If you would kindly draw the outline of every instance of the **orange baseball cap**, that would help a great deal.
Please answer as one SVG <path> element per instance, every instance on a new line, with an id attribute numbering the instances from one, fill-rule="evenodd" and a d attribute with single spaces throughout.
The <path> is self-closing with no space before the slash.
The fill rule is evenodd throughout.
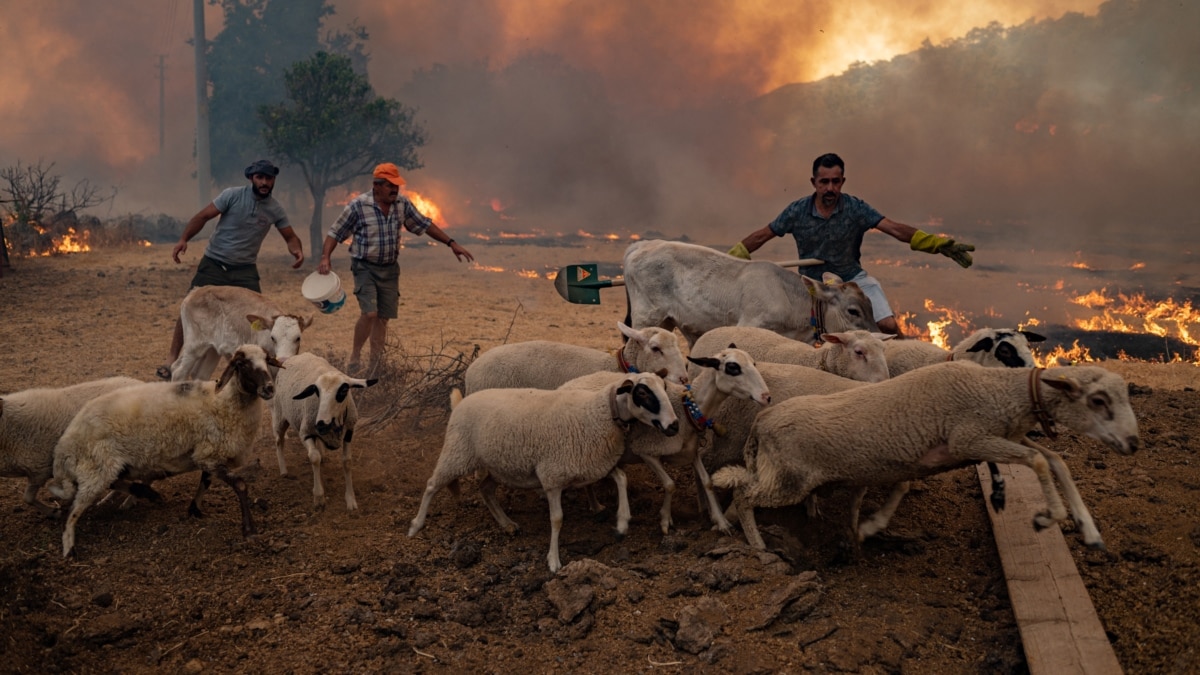
<path id="1" fill-rule="evenodd" d="M 383 163 L 376 166 L 373 173 L 374 178 L 385 180 L 398 187 L 403 187 L 406 183 L 405 179 L 401 177 L 397 166 L 392 163 Z"/>

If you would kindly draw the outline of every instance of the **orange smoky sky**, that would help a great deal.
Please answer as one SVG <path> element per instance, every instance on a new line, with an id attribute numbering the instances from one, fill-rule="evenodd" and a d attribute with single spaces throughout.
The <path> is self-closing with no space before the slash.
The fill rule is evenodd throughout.
<path id="1" fill-rule="evenodd" d="M 560 54 L 575 67 L 602 74 L 611 95 L 624 102 L 641 101 L 656 104 L 694 103 L 697 99 L 760 94 L 788 83 L 810 81 L 842 72 L 852 62 L 881 60 L 918 48 L 926 38 L 936 44 L 992 22 L 1011 25 L 1034 19 L 1054 18 L 1066 12 L 1094 12 L 1101 2 L 1094 0 L 984 0 L 979 2 L 862 0 L 836 2 L 749 0 L 646 2 L 642 0 L 523 0 L 519 2 L 447 2 L 443 0 L 402 0 L 395 2 L 345 0 L 336 4 L 341 17 L 357 16 L 371 32 L 372 77 L 384 89 L 407 78 L 414 68 L 464 61 L 483 61 L 498 68 L 533 50 Z"/>
<path id="2" fill-rule="evenodd" d="M 1013 24 L 1072 11 L 1091 12 L 1100 4 L 1094 0 L 1034 0 L 961 3 L 948 0 L 902 3 L 885 0 L 852 0 L 841 3 L 737 0 L 688 2 L 504 0 L 339 0 L 326 27 L 342 27 L 355 20 L 370 31 L 371 79 L 382 95 L 392 95 L 417 69 L 442 64 L 482 61 L 497 69 L 528 53 L 556 54 L 574 66 L 600 75 L 610 96 L 620 103 L 665 106 L 760 93 L 786 83 L 806 81 L 841 72 L 852 62 L 882 59 L 916 48 L 923 40 L 942 41 L 992 21 Z M 195 120 L 192 47 L 192 3 L 185 0 L 113 0 L 106 2 L 0 0 L 0 127 L 0 163 L 55 161 L 60 168 L 122 183 L 143 174 L 187 178 L 195 168 L 192 153 Z M 166 149 L 159 159 L 158 55 L 166 56 Z M 206 3 L 208 38 L 221 29 L 220 8 Z"/>

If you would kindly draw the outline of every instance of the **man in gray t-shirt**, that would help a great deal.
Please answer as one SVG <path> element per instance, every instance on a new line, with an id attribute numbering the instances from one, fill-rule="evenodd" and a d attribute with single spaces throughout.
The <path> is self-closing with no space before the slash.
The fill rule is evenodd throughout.
<path id="1" fill-rule="evenodd" d="M 285 240 L 289 251 L 295 259 L 292 268 L 299 268 L 304 260 L 302 242 L 291 227 L 283 208 L 271 195 L 279 169 L 267 160 L 258 160 L 245 169 L 245 175 L 252 183 L 247 186 L 228 188 L 190 219 L 172 253 L 173 262 L 180 263 L 180 255 L 188 250 L 188 241 L 197 235 L 211 218 L 220 217 L 191 283 L 191 288 L 210 285 L 240 286 L 261 293 L 256 258 L 267 234 L 273 226 Z M 165 380 L 170 378 L 170 364 L 178 358 L 183 342 L 182 324 L 177 317 L 170 352 L 170 361 L 157 369 L 157 375 Z"/>
<path id="2" fill-rule="evenodd" d="M 816 192 L 790 204 L 768 225 L 752 233 L 733 247 L 728 254 L 749 260 L 751 253 L 773 238 L 791 234 L 795 239 L 799 258 L 819 258 L 824 264 L 800 268 L 800 273 L 819 280 L 825 272 L 832 272 L 846 281 L 854 281 L 872 302 L 875 320 L 881 331 L 899 335 L 899 326 L 877 280 L 866 274 L 860 263 L 862 239 L 865 233 L 874 228 L 910 245 L 912 250 L 944 254 L 966 269 L 972 264 L 973 245 L 957 243 L 952 239 L 928 233 L 885 217 L 861 199 L 840 192 L 845 181 L 843 160 L 835 154 L 829 153 L 814 159 L 812 184 Z"/>

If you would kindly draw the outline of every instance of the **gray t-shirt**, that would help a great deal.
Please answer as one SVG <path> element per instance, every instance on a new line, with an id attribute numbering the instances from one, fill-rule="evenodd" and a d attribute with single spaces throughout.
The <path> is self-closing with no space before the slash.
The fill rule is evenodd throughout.
<path id="1" fill-rule="evenodd" d="M 846 281 L 863 271 L 860 263 L 862 239 L 865 233 L 876 226 L 885 217 L 863 200 L 843 193 L 833 213 L 827 220 L 816 211 L 813 194 L 792 203 L 768 226 L 777 237 L 791 233 L 795 239 L 799 258 L 817 258 L 826 262 L 822 265 L 799 268 L 799 273 L 819 280 L 823 272 L 830 271 Z"/>
<path id="2" fill-rule="evenodd" d="M 291 226 L 282 207 L 272 196 L 262 200 L 255 199 L 252 186 L 224 189 L 212 203 L 222 214 L 207 244 L 205 256 L 229 265 L 240 265 L 255 264 L 262 243 L 273 224 L 278 230 Z"/>

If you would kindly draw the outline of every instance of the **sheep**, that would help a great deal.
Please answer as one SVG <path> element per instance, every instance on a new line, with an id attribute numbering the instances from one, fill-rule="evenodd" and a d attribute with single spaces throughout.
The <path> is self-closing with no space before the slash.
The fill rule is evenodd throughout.
<path id="1" fill-rule="evenodd" d="M 698 451 L 708 429 L 714 426 L 713 414 L 727 397 L 751 401 L 763 407 L 771 402 L 770 392 L 749 354 L 731 345 L 709 357 L 688 359 L 700 368 L 692 384 L 686 388 L 669 382 L 666 391 L 677 416 L 686 418 L 692 423 L 681 426 L 681 433 L 668 439 L 646 427 L 635 427 L 630 433 L 629 446 L 618 465 L 641 461 L 649 466 L 662 483 L 665 495 L 660 512 L 660 529 L 666 535 L 672 523 L 671 502 L 676 484 L 663 467 L 661 458 L 690 463 L 695 471 L 698 485 L 703 491 L 710 514 L 720 530 L 727 533 L 732 527 L 722 513 Z M 622 379 L 622 374 L 604 372 L 576 378 L 562 385 L 560 389 L 600 390 Z"/>
<path id="2" fill-rule="evenodd" d="M 971 361 L 987 367 L 1033 368 L 1036 364 L 1028 343 L 1045 341 L 1045 337 L 1030 331 L 1007 329 L 982 328 L 977 330 L 954 346 L 953 350 L 946 350 L 931 343 L 918 340 L 903 340 L 886 343 L 884 347 L 890 376 L 894 377 L 914 369 L 947 361 Z M 909 488 L 906 482 L 895 488 L 885 507 L 871 517 L 872 524 L 867 525 L 871 535 L 885 527 L 891 514 Z M 995 511 L 1003 511 L 1006 499 L 1004 479 L 995 463 L 987 463 L 992 485 L 990 501 Z"/>
<path id="3" fill-rule="evenodd" d="M 134 480 L 155 480 L 195 470 L 202 470 L 201 484 L 188 510 L 192 515 L 201 516 L 199 505 L 212 473 L 230 485 L 238 497 L 242 515 L 242 535 L 248 537 L 256 532 L 250 511 L 245 482 L 230 472 L 247 463 L 263 416 L 261 399 L 269 400 L 275 393 L 269 368 L 282 365 L 256 344 L 239 346 L 217 382 L 147 383 L 123 388 L 98 397 L 84 405 L 66 429 L 54 449 L 54 477 L 48 487 L 58 498 L 73 502 L 62 534 L 64 558 L 74 553 L 75 525 L 82 514 L 108 486 Z"/>
<path id="4" fill-rule="evenodd" d="M 0 477 L 13 478 L 25 477 L 28 482 L 23 498 L 25 503 L 33 507 L 43 515 L 53 515 L 58 510 L 37 499 L 37 492 L 52 476 L 55 445 L 75 415 L 88 401 L 108 392 L 144 382 L 128 377 L 111 377 L 60 388 L 33 388 L 4 395 L 0 400 Z"/>
<path id="5" fill-rule="evenodd" d="M 946 350 L 931 343 L 918 340 L 897 340 L 885 344 L 885 352 L 890 376 L 893 377 L 917 368 L 945 361 L 972 361 L 988 367 L 1032 367 L 1036 365 L 1028 343 L 1045 341 L 1045 337 L 1029 331 L 1008 329 L 984 328 L 977 330 L 954 346 L 952 350 Z"/>
<path id="6" fill-rule="evenodd" d="M 352 512 L 358 509 L 351 476 L 351 440 L 359 416 L 351 389 L 373 386 L 379 380 L 351 378 L 335 368 L 325 359 L 310 353 L 303 353 L 287 359 L 276 379 L 276 394 L 271 400 L 272 422 L 280 474 L 286 476 L 288 472 L 283 452 L 286 430 L 292 426 L 306 449 L 313 472 L 313 504 L 319 511 L 325 508 L 325 496 L 320 468 L 323 456 L 317 442 L 331 450 L 342 449 L 342 465 L 345 482 L 345 497 L 347 509 Z"/>
<path id="7" fill-rule="evenodd" d="M 618 321 L 617 327 L 627 340 L 615 355 L 599 350 L 557 342 L 538 340 L 501 345 L 486 351 L 469 365 L 464 375 L 466 396 L 487 389 L 504 388 L 524 388 L 553 389 L 576 377 L 602 371 L 623 373 L 667 371 L 666 380 L 682 384 L 688 383 L 687 366 L 674 333 L 660 328 L 633 329 Z"/>
<path id="8" fill-rule="evenodd" d="M 654 373 L 629 374 L 598 392 L 583 390 L 495 389 L 480 391 L 463 398 L 457 389 L 451 393 L 452 409 L 441 454 L 426 487 L 417 515 L 413 519 L 407 535 L 413 538 L 424 526 L 431 499 L 440 489 L 479 469 L 487 472 L 479 487 L 484 502 L 501 527 L 512 535 L 519 527 L 506 515 L 494 496 L 497 484 L 523 488 L 541 488 L 550 504 L 551 536 L 547 560 L 552 574 L 561 568 L 558 543 L 562 521 L 561 494 L 564 488 L 582 487 L 610 475 L 624 497 L 625 474 L 616 466 L 625 449 L 629 430 L 635 422 L 647 423 L 670 437 L 678 433 L 679 423 L 665 391 L 663 379 Z M 621 507 L 628 522 L 628 504 L 625 498 Z"/>
<path id="9" fill-rule="evenodd" d="M 1068 514 L 1053 482 L 1057 476 L 1086 545 L 1102 549 L 1103 540 L 1081 498 L 1068 469 L 1058 454 L 1024 437 L 1039 424 L 1052 437 L 1055 422 L 1103 442 L 1121 454 L 1132 454 L 1139 448 L 1138 423 L 1129 402 L 1127 384 L 1119 375 L 1095 366 L 1017 369 L 980 368 L 977 364 L 943 363 L 912 371 L 893 379 L 833 395 L 796 397 L 773 406 L 758 416 L 744 452 L 745 466 L 724 467 L 713 475 L 715 485 L 733 489 L 744 532 L 751 546 L 766 548 L 754 519 L 753 507 L 776 507 L 799 503 L 821 485 L 840 484 L 859 488 L 851 510 L 851 529 L 855 529 L 865 486 L 894 484 L 983 461 L 1024 464 L 1038 474 L 1047 506 L 1034 516 L 1037 530 L 1064 521 Z"/>
<path id="10" fill-rule="evenodd" d="M 283 359 L 299 353 L 301 334 L 312 322 L 312 316 L 302 317 L 284 313 L 273 303 L 260 294 L 244 288 L 229 286 L 203 286 L 191 290 L 181 303 L 180 312 L 184 341 L 178 357 L 170 367 L 172 381 L 211 378 L 221 356 L 230 357 L 241 344 L 250 343 L 259 345 L 272 357 Z"/>
<path id="11" fill-rule="evenodd" d="M 888 365 L 885 358 L 883 341 L 893 339 L 894 335 L 859 330 L 836 333 L 824 333 L 820 337 L 824 344 L 818 348 L 765 329 L 751 326 L 726 326 L 712 329 L 701 336 L 691 350 L 692 355 L 707 355 L 727 344 L 734 343 L 758 361 L 808 366 L 858 381 L 877 382 L 888 378 Z"/>
<path id="12" fill-rule="evenodd" d="M 757 326 L 775 331 L 793 339 L 810 342 L 823 332 L 876 328 L 870 301 L 855 282 L 843 282 L 833 274 L 828 284 L 792 272 L 771 262 L 743 260 L 699 245 L 675 241 L 643 240 L 629 245 L 622 260 L 627 293 L 627 324 L 635 328 L 659 326 L 669 330 L 678 327 L 691 348 L 702 333 L 721 326 Z"/>

